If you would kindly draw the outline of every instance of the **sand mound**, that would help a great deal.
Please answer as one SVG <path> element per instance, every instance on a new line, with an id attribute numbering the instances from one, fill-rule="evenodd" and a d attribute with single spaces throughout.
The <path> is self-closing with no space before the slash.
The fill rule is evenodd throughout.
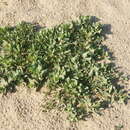
<path id="1" fill-rule="evenodd" d="M 75 19 L 80 15 L 88 15 L 95 16 L 100 19 L 101 23 L 106 24 L 106 33 L 108 33 L 108 39 L 103 43 L 113 52 L 116 59 L 116 63 L 121 69 L 121 70 L 130 75 L 130 29 L 130 0 L 0 0 L 0 25 L 14 25 L 22 21 L 38 23 L 42 26 L 46 26 L 50 27 L 60 23 Z M 13 94 L 8 94 L 7 98 L 0 95 L 0 130 L 114 130 L 115 126 L 123 125 L 125 130 L 130 130 L 130 102 L 127 106 L 123 105 L 118 105 L 116 104 L 113 108 L 105 110 L 103 116 L 95 115 L 91 118 L 86 121 L 82 121 L 74 125 L 68 122 L 65 115 L 54 111 L 47 113 L 42 112 L 42 103 L 44 102 L 44 98 L 42 94 L 34 92 L 30 92 L 23 88 L 17 92 Z"/>

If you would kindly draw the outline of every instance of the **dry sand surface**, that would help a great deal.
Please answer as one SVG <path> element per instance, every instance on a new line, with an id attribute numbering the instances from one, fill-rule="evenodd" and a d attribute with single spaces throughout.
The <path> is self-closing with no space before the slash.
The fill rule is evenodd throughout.
<path id="1" fill-rule="evenodd" d="M 98 17 L 103 24 L 107 24 L 106 25 L 107 40 L 103 43 L 114 53 L 116 65 L 123 71 L 130 76 L 130 0 L 0 0 L 0 25 L 15 25 L 21 21 L 31 22 L 38 23 L 43 26 L 51 26 L 74 19 L 78 18 L 79 15 L 89 15 Z M 25 88 L 20 88 L 17 93 L 12 94 L 8 94 L 6 98 L 0 95 L 0 130 L 115 130 L 115 125 L 123 125 L 123 128 L 120 130 L 130 130 L 130 103 L 123 105 L 115 104 L 113 108 L 108 109 L 104 111 L 102 116 L 94 114 L 93 118 L 90 118 L 85 121 L 81 121 L 75 124 L 72 124 L 67 121 L 65 114 L 57 112 L 58 111 L 54 110 L 49 113 L 42 112 L 42 105 L 44 102 L 44 98 L 42 94 L 34 91 L 30 91 Z"/>

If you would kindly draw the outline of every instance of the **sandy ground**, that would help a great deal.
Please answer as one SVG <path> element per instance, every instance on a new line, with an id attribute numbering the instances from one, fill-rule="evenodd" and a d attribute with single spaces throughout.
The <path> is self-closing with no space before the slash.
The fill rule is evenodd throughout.
<path id="1" fill-rule="evenodd" d="M 119 66 L 122 71 L 129 75 L 130 75 L 130 0 L 0 0 L 0 26 L 9 25 L 15 25 L 21 21 L 31 22 L 50 27 L 63 22 L 78 18 L 79 15 L 88 15 L 95 16 L 100 19 L 101 23 L 106 24 L 107 39 L 104 43 L 113 53 L 116 59 L 115 61 L 117 66 Z M 113 108 L 105 110 L 101 116 L 94 114 L 93 118 L 90 118 L 85 121 L 81 121 L 75 124 L 72 124 L 66 120 L 65 114 L 57 112 L 58 111 L 54 110 L 49 113 L 42 112 L 42 105 L 44 101 L 44 96 L 40 93 L 36 93 L 34 90 L 30 91 L 25 88 L 19 88 L 17 93 L 12 94 L 8 94 L 6 98 L 0 95 L 0 130 L 116 130 L 115 126 L 123 125 L 123 128 L 120 130 L 130 130 L 130 102 L 126 105 L 115 104 Z M 128 87 L 130 88 L 130 83 Z"/>

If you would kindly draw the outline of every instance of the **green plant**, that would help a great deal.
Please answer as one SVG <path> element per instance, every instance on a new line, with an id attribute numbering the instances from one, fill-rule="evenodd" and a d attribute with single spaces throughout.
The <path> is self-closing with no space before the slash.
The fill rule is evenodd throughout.
<path id="1" fill-rule="evenodd" d="M 121 88 L 117 85 L 113 85 L 113 81 L 118 84 L 119 79 L 120 81 L 120 76 L 116 68 L 112 64 L 109 56 L 107 50 L 106 52 L 101 43 L 104 39 L 102 33 L 102 25 L 99 23 L 92 22 L 91 17 L 87 16 L 81 16 L 78 21 L 73 21 L 69 24 L 61 24 L 50 29 L 42 28 L 39 32 L 34 25 L 28 24 L 23 22 L 15 27 L 10 27 L 0 28 L 0 90 L 4 91 L 7 90 L 12 90 L 16 85 L 20 87 L 20 84 L 25 83 L 29 87 L 35 87 L 39 88 L 43 86 L 49 90 L 47 94 L 50 98 L 49 102 L 46 105 L 46 109 L 52 108 L 56 107 L 60 109 L 63 109 L 69 112 L 69 120 L 77 120 L 82 119 L 89 114 L 96 111 L 97 112 L 102 108 L 106 107 L 107 105 L 116 100 L 125 100 L 127 96 Z"/>
<path id="2" fill-rule="evenodd" d="M 119 124 L 120 125 L 116 125 L 114 129 L 117 130 L 121 130 L 125 127 L 123 125 Z"/>

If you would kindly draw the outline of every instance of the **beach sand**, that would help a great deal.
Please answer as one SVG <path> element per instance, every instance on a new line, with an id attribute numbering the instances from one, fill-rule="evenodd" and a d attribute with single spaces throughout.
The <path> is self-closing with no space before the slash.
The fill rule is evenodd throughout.
<path id="1" fill-rule="evenodd" d="M 14 26 L 22 21 L 33 23 L 37 23 L 41 26 L 51 27 L 60 23 L 66 22 L 77 19 L 81 15 L 88 15 L 93 16 L 99 19 L 99 21 L 105 25 L 104 29 L 107 35 L 107 39 L 102 43 L 107 46 L 112 53 L 115 58 L 116 67 L 117 65 L 125 74 L 130 75 L 130 0 L 0 0 L 0 26 L 10 25 Z M 66 118 L 66 114 L 55 110 L 50 111 L 52 112 L 44 113 L 42 110 L 42 105 L 44 102 L 44 96 L 39 92 L 35 92 L 35 90 L 29 90 L 25 88 L 19 87 L 17 93 L 8 94 L 5 98 L 0 93 L 0 130 L 116 130 L 115 126 L 123 126 L 122 130 L 130 130 L 130 101 L 127 105 L 119 104 L 114 104 L 112 108 L 107 109 L 104 111 L 102 116 L 95 114 L 90 118 L 85 121 L 80 121 L 74 124 L 70 123 Z M 130 88 L 130 84 L 126 87 Z"/>

